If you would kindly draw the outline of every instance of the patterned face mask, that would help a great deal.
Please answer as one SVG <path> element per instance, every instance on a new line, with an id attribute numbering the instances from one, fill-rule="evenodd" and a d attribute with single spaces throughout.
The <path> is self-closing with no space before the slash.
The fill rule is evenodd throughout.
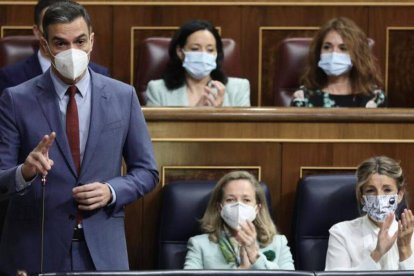
<path id="1" fill-rule="evenodd" d="M 362 211 L 366 212 L 368 216 L 372 219 L 377 222 L 384 222 L 385 218 L 391 213 L 394 213 L 397 208 L 398 204 L 398 194 L 394 194 L 392 195 L 377 195 L 379 196 L 371 195 L 364 195 L 363 198 L 364 201 Z"/>

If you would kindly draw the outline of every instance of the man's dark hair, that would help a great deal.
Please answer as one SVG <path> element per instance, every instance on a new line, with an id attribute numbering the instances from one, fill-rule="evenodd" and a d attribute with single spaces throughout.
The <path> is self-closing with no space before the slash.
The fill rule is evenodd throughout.
<path id="1" fill-rule="evenodd" d="M 42 24 L 44 36 L 48 41 L 48 25 L 70 23 L 79 17 L 83 17 L 88 27 L 88 30 L 91 31 L 92 29 L 91 24 L 91 20 L 89 15 L 85 8 L 81 5 L 75 2 L 71 1 L 64 2 L 57 2 L 51 5 L 46 11 L 44 15 Z"/>
<path id="2" fill-rule="evenodd" d="M 43 10 L 47 8 L 53 4 L 59 2 L 63 2 L 72 1 L 70 0 L 39 0 L 34 9 L 34 22 L 39 28 L 42 24 L 41 19 Z"/>

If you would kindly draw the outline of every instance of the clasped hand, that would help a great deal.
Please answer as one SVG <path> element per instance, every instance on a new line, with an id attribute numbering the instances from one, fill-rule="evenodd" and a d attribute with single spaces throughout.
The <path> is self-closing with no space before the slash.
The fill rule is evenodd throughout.
<path id="1" fill-rule="evenodd" d="M 377 262 L 381 259 L 383 255 L 387 253 L 396 241 L 398 247 L 400 262 L 405 260 L 410 257 L 412 253 L 411 242 L 412 237 L 414 230 L 414 217 L 411 210 L 405 209 L 401 216 L 401 220 L 398 221 L 398 229 L 391 237 L 388 233 L 390 227 L 394 219 L 394 214 L 389 214 L 381 226 L 378 235 L 378 239 L 377 244 L 375 250 L 371 254 L 372 259 Z"/>
<path id="2" fill-rule="evenodd" d="M 204 88 L 203 94 L 202 94 L 200 99 L 196 105 L 197 106 L 203 106 L 220 107 L 222 106 L 224 101 L 225 87 L 220 81 L 215 81 L 211 80 L 212 87 L 206 86 Z"/>
<path id="3" fill-rule="evenodd" d="M 258 251 L 259 249 L 257 243 L 257 235 L 255 227 L 253 223 L 246 221 L 245 223 L 241 223 L 239 230 L 237 230 L 235 237 L 239 244 L 241 245 L 240 250 L 240 255 L 241 263 L 239 268 L 244 269 L 250 268 L 256 261 L 258 256 Z"/>

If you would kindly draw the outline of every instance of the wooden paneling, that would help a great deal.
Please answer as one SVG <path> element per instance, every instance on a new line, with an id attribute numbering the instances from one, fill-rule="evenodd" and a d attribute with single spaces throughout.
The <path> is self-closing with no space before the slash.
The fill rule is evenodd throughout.
<path id="1" fill-rule="evenodd" d="M 398 28 L 388 28 L 388 42 L 387 46 L 388 52 L 388 65 L 387 70 L 388 78 L 389 104 L 395 106 L 414 106 L 414 95 L 409 91 L 411 91 L 410 87 L 414 87 L 414 76 L 412 68 L 414 63 L 414 27 L 402 27 Z"/>

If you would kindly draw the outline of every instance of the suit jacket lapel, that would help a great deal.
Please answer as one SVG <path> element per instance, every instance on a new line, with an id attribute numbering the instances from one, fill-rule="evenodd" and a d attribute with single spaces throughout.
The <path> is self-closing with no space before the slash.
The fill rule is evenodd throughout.
<path id="1" fill-rule="evenodd" d="M 56 132 L 56 137 L 55 141 L 58 147 L 65 159 L 72 172 L 75 176 L 77 175 L 75 166 L 71 156 L 71 153 L 68 141 L 66 136 L 66 132 L 63 128 L 61 121 L 59 106 L 57 101 L 57 97 L 49 71 L 47 71 L 39 80 L 37 85 L 40 90 L 37 96 L 38 102 L 49 125 L 51 130 Z"/>
<path id="2" fill-rule="evenodd" d="M 100 135 L 107 119 L 107 113 L 105 112 L 107 105 L 109 102 L 109 96 L 104 89 L 105 85 L 100 81 L 100 76 L 96 73 L 90 70 L 92 83 L 91 88 L 91 97 L 92 101 L 91 106 L 91 117 L 89 131 L 83 159 L 81 165 L 81 176 L 85 169 L 92 160 L 95 149 L 97 144 L 99 140 Z"/>

